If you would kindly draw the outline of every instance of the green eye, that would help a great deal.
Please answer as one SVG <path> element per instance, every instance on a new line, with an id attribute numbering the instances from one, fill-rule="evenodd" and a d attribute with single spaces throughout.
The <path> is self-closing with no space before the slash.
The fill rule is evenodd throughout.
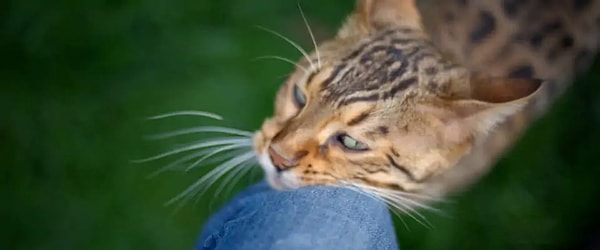
<path id="1" fill-rule="evenodd" d="M 297 104 L 299 108 L 303 108 L 306 104 L 306 97 L 300 88 L 296 85 L 294 85 L 292 92 L 296 106 Z"/>
<path id="2" fill-rule="evenodd" d="M 345 148 L 356 151 L 363 151 L 368 150 L 368 146 L 365 144 L 356 140 L 351 137 L 347 135 L 339 135 L 337 138 L 338 142 L 344 146 Z"/>

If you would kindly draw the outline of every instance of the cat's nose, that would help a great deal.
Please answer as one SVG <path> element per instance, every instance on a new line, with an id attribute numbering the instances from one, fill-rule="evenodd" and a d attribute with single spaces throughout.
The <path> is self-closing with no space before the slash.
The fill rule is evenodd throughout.
<path id="1" fill-rule="evenodd" d="M 287 157 L 281 154 L 271 146 L 270 146 L 268 150 L 268 153 L 270 157 L 273 164 L 278 171 L 282 171 L 293 167 L 297 165 L 299 159 L 307 154 L 308 153 L 304 151 L 296 153 L 293 157 Z"/>
<path id="2" fill-rule="evenodd" d="M 268 150 L 269 155 L 273 164 L 278 171 L 281 171 L 292 167 L 297 163 L 292 159 L 286 158 L 286 157 L 282 155 L 270 146 Z"/>

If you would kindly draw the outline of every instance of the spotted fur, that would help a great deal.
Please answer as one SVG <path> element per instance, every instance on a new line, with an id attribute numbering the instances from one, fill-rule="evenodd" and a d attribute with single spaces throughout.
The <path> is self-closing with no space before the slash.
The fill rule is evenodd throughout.
<path id="1" fill-rule="evenodd" d="M 542 0 L 446 1 L 422 0 L 418 2 L 425 18 L 423 19 L 434 44 L 460 64 L 474 71 L 486 72 L 490 75 L 546 79 L 547 83 L 523 110 L 510 117 L 496 128 L 494 132 L 480 142 L 473 152 L 460 163 L 458 168 L 443 179 L 438 181 L 434 193 L 445 193 L 456 188 L 467 186 L 489 170 L 497 158 L 511 146 L 527 128 L 530 123 L 543 114 L 570 84 L 574 76 L 588 68 L 597 52 L 600 39 L 600 1 L 586 0 L 560 0 L 546 1 Z"/>
<path id="2" fill-rule="evenodd" d="M 588 55 L 597 50 L 598 19 L 595 10 L 600 1 L 558 1 L 545 5 L 537 1 L 498 0 L 494 1 L 423 1 L 422 16 L 412 0 L 359 0 L 357 7 L 335 37 L 320 44 L 315 52 L 298 62 L 298 68 L 282 86 L 276 97 L 274 116 L 266 120 L 254 138 L 254 148 L 272 186 L 281 189 L 291 189 L 312 185 L 355 185 L 412 193 L 442 195 L 476 179 L 491 166 L 496 156 L 510 144 L 536 114 L 540 113 L 567 84 L 578 68 L 589 63 Z M 344 135 L 368 146 L 367 150 L 354 150 L 344 145 Z M 295 86 L 306 96 L 307 104 L 300 106 L 294 103 L 293 90 Z M 570 5 L 568 13 L 558 13 L 559 3 Z"/>

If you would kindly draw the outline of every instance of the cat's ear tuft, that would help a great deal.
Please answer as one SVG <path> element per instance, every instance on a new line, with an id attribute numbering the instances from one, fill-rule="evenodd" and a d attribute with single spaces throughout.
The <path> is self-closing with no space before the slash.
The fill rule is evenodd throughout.
<path id="1" fill-rule="evenodd" d="M 414 25 L 421 27 L 420 15 L 418 11 L 414 0 L 358 0 L 354 12 L 347 21 L 346 25 L 340 30 L 339 35 L 343 37 L 346 36 L 358 34 L 369 34 L 381 29 L 398 24 Z"/>

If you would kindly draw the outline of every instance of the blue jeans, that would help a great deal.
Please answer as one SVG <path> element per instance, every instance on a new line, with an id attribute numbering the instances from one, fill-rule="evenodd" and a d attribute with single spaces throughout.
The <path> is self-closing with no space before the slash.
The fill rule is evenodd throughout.
<path id="1" fill-rule="evenodd" d="M 196 249 L 244 249 L 255 250 L 280 249 L 284 250 L 307 249 L 323 250 L 342 249 L 398 249 L 393 224 L 389 213 L 384 203 L 357 192 L 341 188 L 323 187 L 314 187 L 304 188 L 292 191 L 274 191 L 266 183 L 262 182 L 247 189 L 236 197 L 209 220 L 204 228 Z"/>

